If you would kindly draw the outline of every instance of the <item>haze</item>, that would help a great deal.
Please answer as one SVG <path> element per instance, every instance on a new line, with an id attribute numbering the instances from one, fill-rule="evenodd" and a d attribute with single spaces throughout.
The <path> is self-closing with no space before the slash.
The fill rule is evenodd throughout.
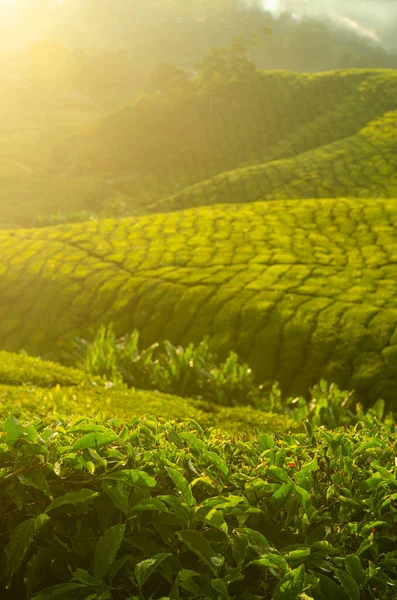
<path id="1" fill-rule="evenodd" d="M 291 11 L 300 16 L 314 16 L 342 23 L 344 19 L 346 25 L 355 28 L 355 23 L 359 26 L 363 35 L 369 36 L 372 32 L 387 49 L 395 49 L 397 45 L 395 37 L 395 29 L 397 21 L 397 4 L 392 0 L 265 0 L 264 5 L 266 9 L 273 11 L 277 15 L 284 11 Z"/>
<path id="2" fill-rule="evenodd" d="M 73 16 L 79 4 L 84 6 L 83 10 L 89 24 L 92 8 L 89 1 L 67 0 L 0 0 L 0 50 L 5 51 L 14 50 L 43 36 L 50 37 L 57 35 L 66 36 L 69 44 L 76 40 L 80 44 L 79 33 L 84 24 Z M 277 16 L 286 11 L 302 16 L 314 16 L 350 29 L 374 41 L 379 42 L 389 50 L 397 50 L 397 44 L 394 33 L 397 20 L 397 4 L 390 0 L 263 0 L 262 7 Z M 123 0 L 114 3 L 109 0 L 102 2 L 98 0 L 101 11 L 104 6 L 112 7 L 116 20 L 118 11 L 117 5 L 124 8 L 127 3 Z M 145 10 L 137 0 L 130 5 L 133 12 Z M 248 6 L 261 6 L 261 0 L 245 0 Z M 169 0 L 160 0 L 157 5 L 162 13 Z M 222 11 L 221 5 L 227 8 L 232 2 L 227 0 L 219 4 L 219 11 Z M 180 11 L 184 13 L 184 5 L 180 2 Z"/>

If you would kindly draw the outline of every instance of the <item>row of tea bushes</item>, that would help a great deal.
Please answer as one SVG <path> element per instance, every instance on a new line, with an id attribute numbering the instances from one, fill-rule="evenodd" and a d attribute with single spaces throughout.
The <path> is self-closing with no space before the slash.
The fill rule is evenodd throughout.
<path id="1" fill-rule="evenodd" d="M 263 433 L 248 441 L 200 427 L 193 419 L 180 424 L 150 417 L 130 420 L 69 419 L 18 420 L 10 414 L 1 426 L 0 453 L 0 545 L 2 598 L 16 600 L 85 599 L 139 600 L 167 598 L 240 599 L 244 600 L 265 599 L 363 600 L 395 598 L 397 593 L 396 508 L 396 428 L 382 426 L 373 418 L 360 423 L 353 429 L 330 431 L 313 428 L 306 422 L 306 433 L 276 436 Z"/>

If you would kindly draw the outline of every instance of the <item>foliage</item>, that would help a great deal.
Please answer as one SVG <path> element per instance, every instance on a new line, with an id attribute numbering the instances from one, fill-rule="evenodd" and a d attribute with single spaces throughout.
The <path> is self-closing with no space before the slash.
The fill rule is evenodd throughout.
<path id="1" fill-rule="evenodd" d="M 164 350 L 157 343 L 144 350 L 139 349 L 139 331 L 118 339 L 112 326 L 101 326 L 92 344 L 81 338 L 73 338 L 66 356 L 75 361 L 90 376 L 96 376 L 143 389 L 151 389 L 181 397 L 197 398 L 222 406 L 251 406 L 269 413 L 286 415 L 298 423 L 308 420 L 313 425 L 332 429 L 342 426 L 350 426 L 365 418 L 367 413 L 355 397 L 354 391 L 341 391 L 337 385 L 322 380 L 310 390 L 309 397 L 283 398 L 279 385 L 274 383 L 269 391 L 268 386 L 256 384 L 250 366 L 241 363 L 237 354 L 231 352 L 223 364 L 217 365 L 217 358 L 210 353 L 207 339 L 202 340 L 197 346 L 191 343 L 185 348 L 175 346 L 168 341 L 163 342 Z M 390 419 L 391 415 L 385 415 L 385 401 L 380 399 L 368 411 L 368 415 L 375 415 L 380 422 L 385 418 Z"/>
<path id="2" fill-rule="evenodd" d="M 128 421 L 116 419 L 106 422 L 95 419 L 25 421 L 9 415 L 1 428 L 0 485 L 3 501 L 0 512 L 2 595 L 5 599 L 86 598 L 121 600 L 170 597 L 189 598 L 271 598 L 356 599 L 395 598 L 397 577 L 394 545 L 396 468 L 395 463 L 395 428 L 380 426 L 376 418 L 370 418 L 350 430 L 327 431 L 306 425 L 306 434 L 272 436 L 259 431 L 253 440 L 245 441 L 202 428 L 192 420 L 181 424 L 150 418 Z"/>
<path id="3" fill-rule="evenodd" d="M 70 339 L 70 348 L 64 351 L 64 358 L 73 360 L 90 375 L 103 377 L 115 381 L 122 381 L 128 385 L 142 389 L 157 389 L 162 392 L 184 397 L 198 397 L 222 405 L 253 405 L 258 407 L 260 402 L 261 388 L 255 385 L 252 372 L 247 364 L 241 364 L 236 354 L 231 351 L 224 363 L 218 365 L 216 358 L 210 352 L 207 338 L 196 345 L 191 343 L 185 348 L 181 346 L 175 346 L 167 340 L 163 343 L 163 351 L 157 342 L 144 350 L 139 349 L 139 331 L 117 338 L 113 326 L 101 326 L 92 343 L 80 338 Z"/>

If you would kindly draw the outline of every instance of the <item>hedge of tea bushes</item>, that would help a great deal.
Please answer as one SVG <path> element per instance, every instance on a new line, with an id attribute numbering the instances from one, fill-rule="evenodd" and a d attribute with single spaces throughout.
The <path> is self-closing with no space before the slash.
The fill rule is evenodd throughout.
<path id="1" fill-rule="evenodd" d="M 255 439 L 245 441 L 214 430 L 204 430 L 194 421 L 179 423 L 149 417 L 129 420 L 115 419 L 17 419 L 11 413 L 1 424 L 0 451 L 0 488 L 2 499 L 0 510 L 0 591 L 4 600 L 81 600 L 105 598 L 111 600 L 158 600 L 166 598 L 238 599 L 389 600 L 395 599 L 397 582 L 395 531 L 396 507 L 395 426 L 383 427 L 373 418 L 360 423 L 354 429 L 329 431 L 306 426 L 306 433 L 274 436 L 260 431 Z"/>
<path id="2" fill-rule="evenodd" d="M 392 111 L 371 122 L 354 135 L 314 148 L 293 157 L 246 166 L 235 170 L 226 171 L 187 187 L 172 196 L 161 198 L 148 206 L 151 211 L 177 210 L 189 207 L 222 203 L 236 203 L 283 199 L 355 197 L 360 198 L 397 198 L 397 145 L 394 133 L 397 123 L 397 111 Z"/>
<path id="3" fill-rule="evenodd" d="M 140 176 L 156 173 L 158 182 L 168 177 L 170 186 L 176 185 L 170 179 L 197 180 L 240 165 L 292 157 L 317 147 L 355 134 L 363 127 L 396 107 L 397 76 L 393 70 L 344 70 L 313 74 L 273 71 L 258 72 L 251 79 L 206 86 L 202 79 L 194 77 L 182 91 L 143 96 L 133 104 L 103 118 L 97 125 L 69 139 L 69 149 L 80 173 L 131 171 Z M 58 168 L 62 169 L 64 159 L 67 167 L 68 152 L 63 155 L 60 149 L 57 155 Z"/>

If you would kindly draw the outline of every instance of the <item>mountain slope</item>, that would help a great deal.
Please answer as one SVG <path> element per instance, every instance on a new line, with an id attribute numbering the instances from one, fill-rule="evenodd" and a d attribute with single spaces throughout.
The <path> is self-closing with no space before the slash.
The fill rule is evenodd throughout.
<path id="1" fill-rule="evenodd" d="M 101 120 L 98 125 L 70 138 L 58 147 L 54 161 L 58 169 L 77 174 L 113 174 L 109 183 L 130 196 L 130 208 L 151 211 L 230 201 L 246 202 L 268 198 L 351 196 L 392 196 L 397 186 L 392 173 L 395 166 L 396 144 L 392 133 L 396 123 L 397 97 L 397 72 L 385 70 L 354 70 L 329 72 L 314 75 L 283 72 L 256 72 L 249 80 L 213 85 L 198 77 L 186 83 L 184 87 L 167 93 L 141 97 L 137 103 Z"/>
<path id="2" fill-rule="evenodd" d="M 250 363 L 259 380 L 279 380 L 285 393 L 303 393 L 322 376 L 347 389 L 356 388 L 365 400 L 382 397 L 395 402 L 395 381 L 397 374 L 397 203 L 392 200 L 337 200 L 287 201 L 206 207 L 180 212 L 116 221 L 112 220 L 37 230 L 21 230 L 0 233 L 0 346 L 9 350 L 24 349 L 36 353 L 47 353 L 67 334 L 91 335 L 103 323 L 114 322 L 118 333 L 139 328 L 144 345 L 165 339 L 184 344 L 208 334 L 213 347 L 222 354 L 232 349 Z"/>

